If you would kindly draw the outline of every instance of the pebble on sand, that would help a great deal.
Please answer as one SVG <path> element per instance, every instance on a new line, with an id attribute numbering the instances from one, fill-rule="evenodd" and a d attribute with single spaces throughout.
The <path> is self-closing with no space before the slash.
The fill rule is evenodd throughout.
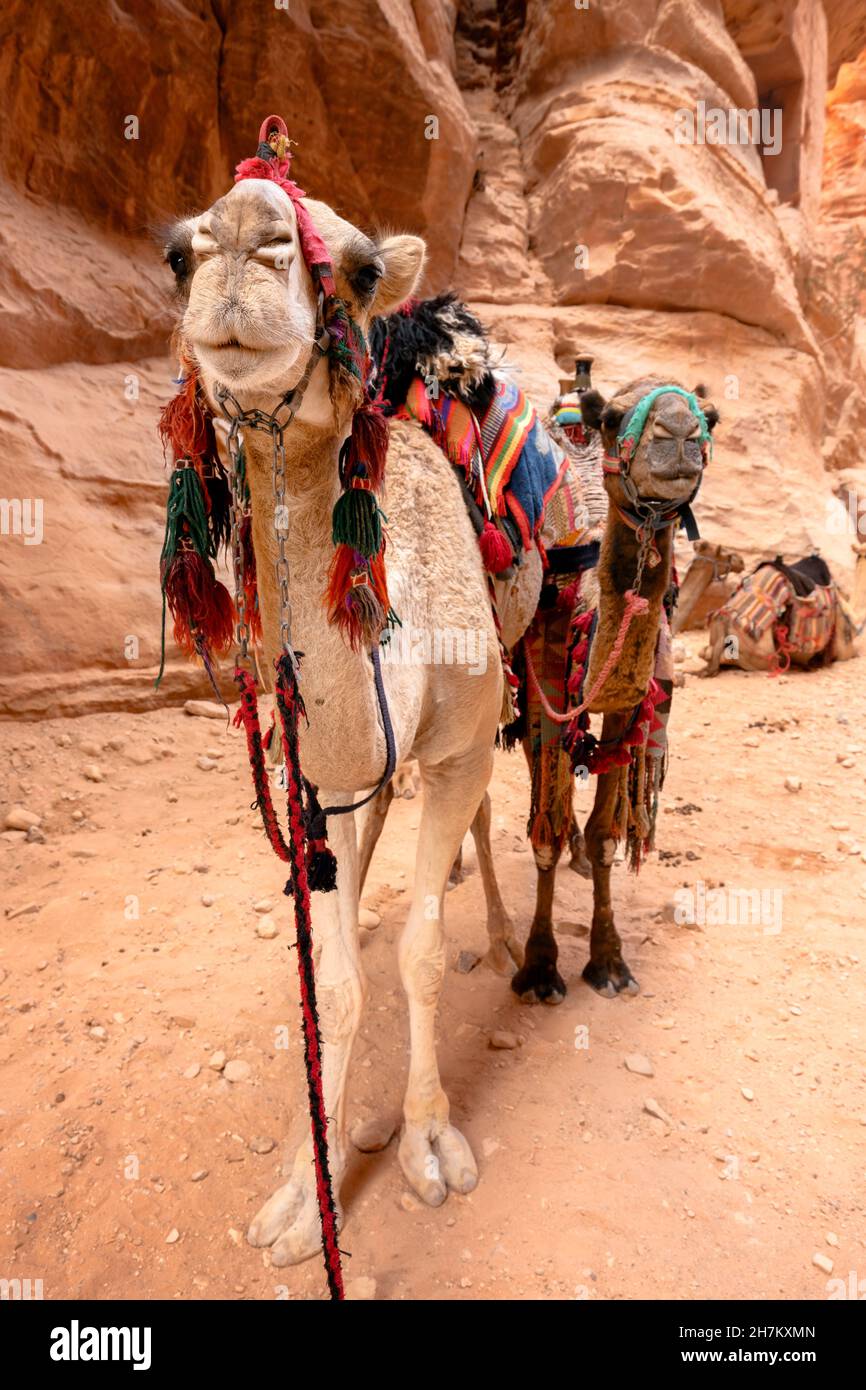
<path id="1" fill-rule="evenodd" d="M 259 914 L 270 914 L 273 910 L 273 902 L 269 899 L 262 899 L 254 905 L 254 911 Z"/>
<path id="2" fill-rule="evenodd" d="M 491 1049 L 504 1050 L 512 1050 L 516 1048 L 520 1045 L 520 1040 L 518 1036 L 512 1032 L 504 1030 L 496 1030 L 489 1036 L 489 1046 Z"/>
<path id="3" fill-rule="evenodd" d="M 377 910 L 362 906 L 359 910 L 359 923 L 360 927 L 366 930 L 375 930 L 381 923 L 381 916 Z"/>
<path id="4" fill-rule="evenodd" d="M 821 1252 L 814 1252 L 812 1259 L 812 1263 L 828 1275 L 832 1273 L 834 1265 L 831 1259 Z"/>
<path id="5" fill-rule="evenodd" d="M 742 1096 L 748 1101 L 754 1100 L 754 1092 L 748 1087 L 742 1087 L 741 1092 Z"/>
<path id="6" fill-rule="evenodd" d="M 256 924 L 256 933 L 260 938 L 267 939 L 274 939 L 278 934 L 278 928 L 272 917 L 267 916 L 262 916 Z"/>
<path id="7" fill-rule="evenodd" d="M 172 1228 L 168 1234 L 165 1243 L 172 1244 L 176 1243 L 180 1238 L 180 1234 L 178 1228 Z"/>
<path id="8" fill-rule="evenodd" d="M 104 776 L 99 766 L 94 763 L 84 765 L 83 774 L 86 780 L 96 783 L 100 783 L 104 780 Z"/>
<path id="9" fill-rule="evenodd" d="M 793 792 L 799 792 L 802 788 L 802 779 L 792 775 L 788 775 L 784 780 L 784 785 L 787 790 Z"/>
<path id="10" fill-rule="evenodd" d="M 276 1146 L 275 1141 L 271 1138 L 264 1136 L 254 1136 L 249 1143 L 249 1147 L 252 1152 L 261 1155 L 265 1155 L 273 1151 Z"/>
<path id="11" fill-rule="evenodd" d="M 218 765 L 215 760 L 203 755 L 196 758 L 196 765 L 201 770 L 207 771 L 215 769 Z"/>
<path id="12" fill-rule="evenodd" d="M 634 1074 L 649 1077 L 654 1076 L 654 1069 L 652 1063 L 649 1058 L 641 1054 L 630 1054 L 624 1058 L 624 1064 L 627 1069 Z"/>
<path id="13" fill-rule="evenodd" d="M 226 1054 L 222 1051 L 215 1051 L 209 1059 L 208 1064 L 209 1068 L 218 1071 L 222 1071 L 226 1064 Z"/>
<path id="14" fill-rule="evenodd" d="M 226 712 L 224 708 L 215 702 L 202 700 L 191 700 L 186 701 L 183 707 L 186 714 L 190 716 L 226 720 Z"/>
<path id="15" fill-rule="evenodd" d="M 195 1062 L 185 1069 L 183 1074 L 184 1078 L 191 1080 L 197 1078 L 201 1071 L 201 1067 L 199 1063 Z"/>
<path id="16" fill-rule="evenodd" d="M 223 1069 L 223 1076 L 231 1082 L 238 1082 L 246 1080 L 251 1076 L 252 1070 L 249 1064 L 245 1061 L 238 1059 L 228 1062 Z"/>
<path id="17" fill-rule="evenodd" d="M 672 1119 L 656 1100 L 647 1097 L 644 1102 L 644 1109 L 646 1113 L 660 1120 L 673 1129 L 674 1123 Z"/>
<path id="18" fill-rule="evenodd" d="M 11 808 L 6 814 L 4 821 L 5 830 L 25 831 L 40 827 L 42 819 L 40 815 L 23 807 L 17 806 Z"/>
<path id="19" fill-rule="evenodd" d="M 395 1119 L 383 1115 L 358 1118 L 351 1127 L 350 1136 L 352 1143 L 359 1151 L 367 1153 L 378 1152 L 386 1148 L 394 1134 L 396 1127 Z"/>

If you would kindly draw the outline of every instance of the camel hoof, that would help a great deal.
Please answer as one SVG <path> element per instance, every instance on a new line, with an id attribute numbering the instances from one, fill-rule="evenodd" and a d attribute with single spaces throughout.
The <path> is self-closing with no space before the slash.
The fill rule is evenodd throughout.
<path id="1" fill-rule="evenodd" d="M 542 1003 L 553 1005 L 562 1004 L 567 992 L 567 986 L 558 972 L 554 963 L 549 961 L 538 961 L 524 965 L 514 976 L 511 981 L 511 987 L 524 1003 Z"/>
<path id="2" fill-rule="evenodd" d="M 248 1243 L 257 1248 L 271 1247 L 271 1264 L 279 1268 L 303 1262 L 321 1251 L 321 1227 L 315 1182 L 299 1181 L 293 1178 L 274 1193 L 263 1206 L 251 1223 L 247 1233 Z M 342 1212 L 337 1208 L 337 1229 L 342 1226 Z"/>
<path id="3" fill-rule="evenodd" d="M 523 966 L 523 949 L 515 939 L 500 939 L 491 944 L 488 950 L 481 959 L 483 964 L 487 965 L 496 974 L 503 977 L 513 976 L 516 970 Z"/>
<path id="4" fill-rule="evenodd" d="M 584 968 L 582 978 L 603 997 L 614 998 L 620 993 L 639 994 L 640 986 L 625 963 L 621 958 L 607 964 L 595 964 L 590 960 Z"/>
<path id="5" fill-rule="evenodd" d="M 444 1202 L 450 1190 L 464 1194 L 474 1190 L 478 1180 L 477 1166 L 468 1142 L 455 1127 L 448 1125 L 431 1140 L 425 1130 L 414 1127 L 405 1129 L 399 1145 L 398 1158 L 406 1180 L 417 1196 L 429 1206 L 438 1207 Z"/>

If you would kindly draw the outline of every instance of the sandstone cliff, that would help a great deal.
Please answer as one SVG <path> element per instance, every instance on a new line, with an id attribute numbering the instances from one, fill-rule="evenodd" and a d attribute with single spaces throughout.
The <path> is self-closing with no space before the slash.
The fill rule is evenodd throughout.
<path id="1" fill-rule="evenodd" d="M 150 705 L 198 687 L 198 672 L 174 660 L 159 697 L 152 688 L 160 628 L 157 577 L 166 478 L 154 427 L 159 405 L 172 391 L 168 344 L 174 314 L 154 235 L 176 213 L 204 206 L 228 186 L 234 162 L 251 152 L 262 113 L 282 110 L 298 143 L 294 172 L 303 185 L 363 225 L 389 224 L 423 233 L 431 245 L 430 289 L 455 283 L 486 317 L 539 403 L 546 403 L 577 347 L 595 354 L 595 380 L 605 390 L 646 369 L 710 384 L 724 416 L 700 505 L 705 532 L 754 553 L 818 546 L 842 570 L 850 557 L 833 488 L 860 486 L 856 448 L 866 422 L 863 333 L 866 203 L 866 14 L 855 0 L 823 5 L 820 0 L 593 0 L 585 9 L 571 0 L 298 0 L 286 8 L 243 0 L 139 0 L 123 9 L 107 0 L 89 0 L 86 26 L 72 7 L 9 0 L 0 19 L 0 433 L 4 498 L 42 500 L 43 543 L 3 534 L 0 555 L 6 660 L 0 679 L 0 714 Z M 680 143 L 675 132 L 700 103 L 708 111 L 759 108 L 781 112 L 783 138 L 776 154 L 750 144 Z"/>

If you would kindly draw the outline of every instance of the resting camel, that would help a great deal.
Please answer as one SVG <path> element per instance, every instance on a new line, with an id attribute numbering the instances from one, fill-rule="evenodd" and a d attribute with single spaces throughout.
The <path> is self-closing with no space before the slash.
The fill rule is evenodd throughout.
<path id="1" fill-rule="evenodd" d="M 445 963 L 443 904 L 448 874 L 465 833 L 485 800 L 502 700 L 502 667 L 479 550 L 453 470 L 436 445 L 411 423 L 392 423 L 383 506 L 388 516 L 388 588 L 404 625 L 483 632 L 488 655 L 483 675 L 457 665 L 384 665 L 384 680 L 398 757 L 417 759 L 424 794 L 411 905 L 399 945 L 399 968 L 409 1005 L 410 1057 L 398 1159 L 407 1181 L 423 1201 L 437 1207 L 453 1191 L 468 1193 L 479 1176 L 468 1141 L 451 1122 L 437 1062 L 433 1028 Z M 183 308 L 178 337 L 182 360 L 194 365 L 206 404 L 218 416 L 225 386 L 243 409 L 269 412 L 306 377 L 320 328 L 320 306 L 302 249 L 301 211 L 324 241 L 348 315 L 363 332 L 374 314 L 388 313 L 412 294 L 423 271 L 425 243 L 411 235 L 367 236 L 319 201 L 292 199 L 274 179 L 246 177 L 202 214 L 178 222 L 166 248 Z M 387 758 L 369 651 L 353 648 L 329 619 L 323 599 L 333 552 L 332 512 L 339 494 L 338 457 L 360 395 L 326 356 L 313 366 L 298 413 L 285 435 L 285 539 L 293 648 L 303 655 L 300 680 L 309 723 L 301 726 L 300 753 L 304 774 L 317 786 L 322 806 L 349 801 L 378 784 Z M 355 816 L 330 818 L 327 832 L 337 865 L 337 892 L 314 895 L 313 912 L 331 1174 L 338 1195 L 347 1160 L 346 1080 L 365 993 L 358 941 L 359 882 Z M 270 670 L 282 647 L 272 448 L 266 436 L 251 432 L 244 440 L 263 637 L 263 669 Z M 689 444 L 697 423 L 679 396 L 660 396 L 630 470 L 637 491 L 676 502 L 692 492 L 701 467 Z M 251 1244 L 270 1248 L 276 1266 L 301 1261 L 318 1251 L 321 1236 L 310 1139 L 296 1153 L 289 1180 L 267 1201 L 248 1229 Z M 646 568 L 641 588 L 649 611 L 635 621 L 603 702 L 606 735 L 622 728 L 648 677 L 670 563 L 670 532 L 659 535 L 660 564 Z M 610 908 L 609 788 L 602 777 L 588 836 L 597 896 L 590 950 L 595 983 L 628 980 Z M 590 684 L 617 632 L 638 555 L 634 532 L 613 521 L 603 542 L 599 630 L 589 674 Z M 536 610 L 542 578 L 540 557 L 534 551 L 509 582 L 502 641 L 513 648 Z M 552 867 L 540 873 L 538 908 L 523 967 L 541 994 L 554 978 L 549 915 Z M 606 408 L 606 438 L 642 384 Z M 499 940 L 511 930 L 494 921 Z"/>

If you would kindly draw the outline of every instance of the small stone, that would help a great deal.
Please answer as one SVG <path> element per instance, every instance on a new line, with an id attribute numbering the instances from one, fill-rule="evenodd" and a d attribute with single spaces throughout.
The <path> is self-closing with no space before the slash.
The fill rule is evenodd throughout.
<path id="1" fill-rule="evenodd" d="M 654 1069 L 652 1063 L 649 1058 L 641 1054 L 629 1054 L 624 1060 L 625 1067 L 631 1072 L 635 1074 L 647 1077 L 654 1077 Z"/>
<path id="2" fill-rule="evenodd" d="M 407 1212 L 417 1212 L 420 1208 L 419 1203 L 411 1193 L 407 1192 L 402 1192 L 400 1199 L 400 1205 L 403 1210 Z"/>
<path id="3" fill-rule="evenodd" d="M 147 749 L 133 747 L 126 754 L 127 761 L 136 766 L 143 766 L 150 763 L 153 758 L 153 754 Z"/>
<path id="4" fill-rule="evenodd" d="M 213 701 L 195 700 L 187 700 L 184 705 L 184 711 L 188 716 L 226 720 L 226 710 L 220 705 Z"/>
<path id="5" fill-rule="evenodd" d="M 838 1236 L 832 1232 L 828 1232 L 825 1237 L 827 1244 L 833 1247 L 838 1247 L 839 1243 Z"/>
<path id="6" fill-rule="evenodd" d="M 81 809 L 77 809 L 72 812 L 72 817 L 73 821 L 78 822 L 82 822 L 85 818 L 85 814 Z"/>
<path id="7" fill-rule="evenodd" d="M 86 740 L 81 742 L 80 747 L 81 752 L 90 757 L 98 757 L 104 749 L 100 743 L 93 740 Z"/>
<path id="8" fill-rule="evenodd" d="M 646 1113 L 660 1120 L 668 1126 L 672 1128 L 675 1126 L 673 1121 L 656 1100 L 649 1098 L 645 1099 L 643 1107 Z"/>
<path id="9" fill-rule="evenodd" d="M 209 1170 L 205 1169 L 200 1169 L 192 1174 L 190 1180 L 193 1182 L 199 1182 L 204 1180 L 209 1174 Z"/>
<path id="10" fill-rule="evenodd" d="M 100 1026 L 94 1026 L 89 1029 L 89 1035 L 96 1040 L 101 1041 L 107 1037 L 107 1033 L 105 1028 Z"/>
<path id="11" fill-rule="evenodd" d="M 207 771 L 217 768 L 217 762 L 213 759 L 206 756 L 199 756 L 196 760 L 196 764 L 200 770 Z"/>
<path id="12" fill-rule="evenodd" d="M 837 832 L 849 831 L 850 827 L 850 823 L 843 820 L 835 821 L 830 823 L 832 829 Z"/>
<path id="13" fill-rule="evenodd" d="M 193 872 L 192 867 L 188 862 L 181 860 L 176 860 L 173 865 L 173 871 L 177 874 L 183 876 L 188 876 Z"/>
<path id="14" fill-rule="evenodd" d="M 754 1092 L 748 1087 L 741 1087 L 741 1093 L 745 1100 L 750 1101 L 750 1102 L 754 1100 Z"/>
<path id="15" fill-rule="evenodd" d="M 93 762 L 84 766 L 83 771 L 83 775 L 86 780 L 96 783 L 100 783 L 104 780 L 104 776 L 99 766 Z"/>
<path id="16" fill-rule="evenodd" d="M 364 929 L 371 931 L 376 929 L 381 923 L 381 916 L 379 912 L 374 909 L 362 906 L 359 910 L 359 926 Z"/>
<path id="17" fill-rule="evenodd" d="M 254 905 L 254 912 L 261 914 L 268 914 L 273 911 L 274 903 L 269 899 L 262 899 Z"/>
<path id="18" fill-rule="evenodd" d="M 821 1252 L 814 1252 L 812 1259 L 812 1263 L 828 1275 L 832 1273 L 834 1265 L 831 1259 Z"/>
<path id="19" fill-rule="evenodd" d="M 375 1279 L 363 1276 L 351 1279 L 346 1284 L 344 1290 L 346 1300 L 353 1301 L 371 1301 L 375 1299 L 377 1287 Z"/>
<path id="20" fill-rule="evenodd" d="M 252 1073 L 250 1065 L 245 1061 L 237 1059 L 228 1062 L 223 1069 L 223 1075 L 229 1082 L 240 1082 L 249 1079 Z"/>
<path id="21" fill-rule="evenodd" d="M 790 775 L 785 777 L 784 781 L 784 785 L 787 790 L 791 792 L 799 792 L 802 788 L 802 778 Z"/>
<path id="22" fill-rule="evenodd" d="M 5 830 L 11 830 L 27 832 L 33 828 L 38 828 L 41 824 L 42 816 L 23 807 L 18 806 L 10 809 L 6 814 L 4 821 Z"/>
<path id="23" fill-rule="evenodd" d="M 178 1228 L 172 1228 L 166 1238 L 165 1243 L 172 1244 L 176 1243 L 180 1238 L 180 1234 Z"/>
<path id="24" fill-rule="evenodd" d="M 208 893 L 201 894 L 201 902 L 203 906 L 208 907 L 213 906 L 216 900 L 212 894 Z"/>
<path id="25" fill-rule="evenodd" d="M 197 1078 L 201 1071 L 201 1067 L 199 1063 L 195 1062 L 185 1069 L 183 1073 L 184 1078 L 191 1080 Z"/>
<path id="26" fill-rule="evenodd" d="M 226 1065 L 226 1054 L 222 1051 L 217 1051 L 213 1053 L 208 1062 L 208 1067 L 216 1071 L 222 1071 Z"/>
<path id="27" fill-rule="evenodd" d="M 37 826 L 31 826 L 26 833 L 26 841 L 29 843 L 46 843 L 46 837 L 43 831 Z"/>
<path id="28" fill-rule="evenodd" d="M 492 1033 L 489 1038 L 489 1046 L 492 1049 L 503 1050 L 513 1050 L 519 1046 L 519 1039 L 514 1033 L 504 1030 L 497 1030 Z"/>
<path id="29" fill-rule="evenodd" d="M 250 1140 L 249 1147 L 252 1152 L 261 1155 L 265 1155 L 273 1151 L 276 1146 L 276 1142 L 271 1138 L 264 1136 L 256 1136 Z"/>
<path id="30" fill-rule="evenodd" d="M 106 741 L 105 748 L 112 751 L 122 751 L 126 744 L 126 739 L 121 736 L 113 736 Z"/>
<path id="31" fill-rule="evenodd" d="M 359 1151 L 367 1153 L 378 1152 L 385 1149 L 393 1137 L 396 1127 L 395 1118 L 386 1116 L 371 1116 L 358 1118 L 350 1128 L 350 1137 L 353 1144 Z"/>
<path id="32" fill-rule="evenodd" d="M 272 917 L 265 916 L 260 918 L 256 925 L 256 934 L 263 939 L 274 939 L 278 934 L 278 928 Z"/>
<path id="33" fill-rule="evenodd" d="M 462 950 L 459 954 L 455 966 L 456 972 L 465 975 L 470 973 L 480 962 L 481 958 L 477 953 L 467 950 Z"/>

